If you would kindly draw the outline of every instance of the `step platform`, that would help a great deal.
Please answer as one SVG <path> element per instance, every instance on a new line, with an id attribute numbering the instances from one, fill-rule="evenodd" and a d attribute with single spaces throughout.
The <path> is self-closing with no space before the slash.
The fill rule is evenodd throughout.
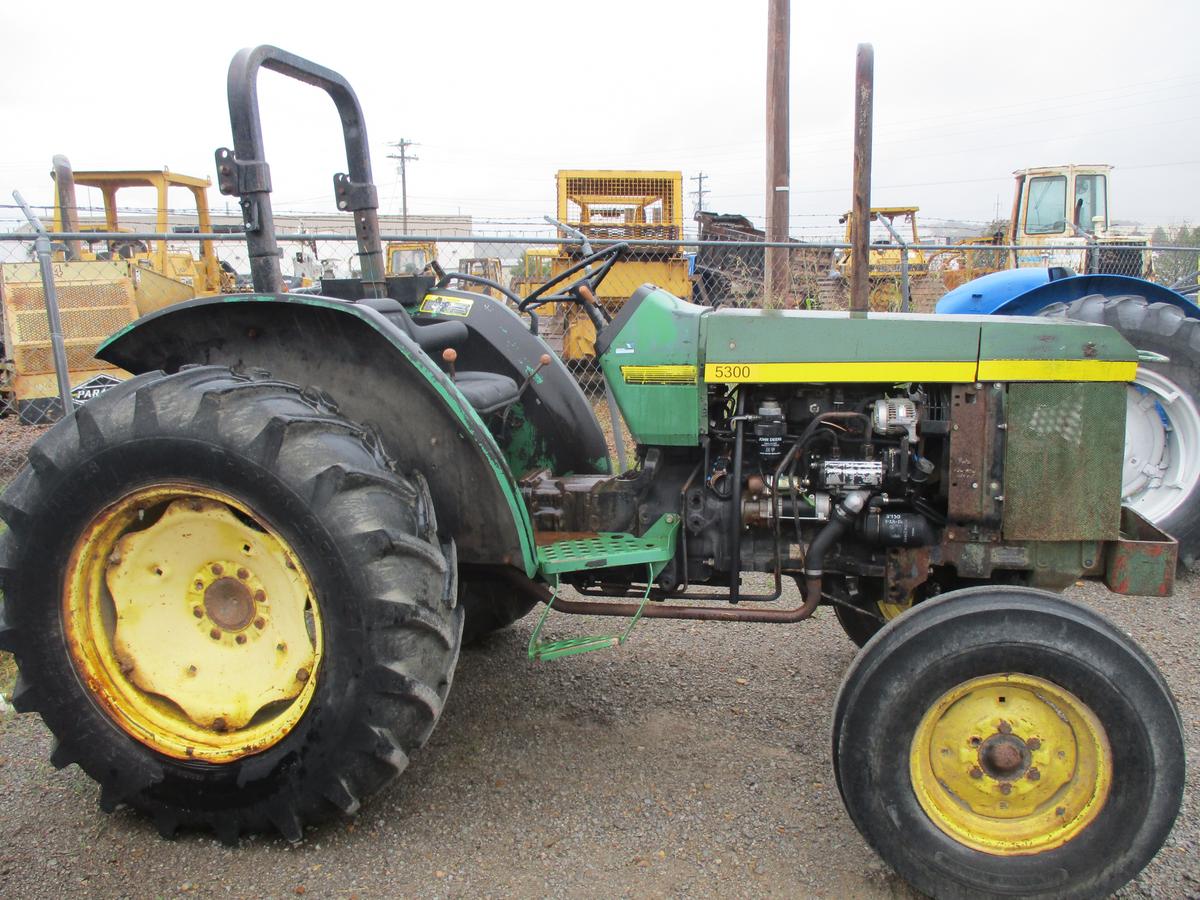
<path id="1" fill-rule="evenodd" d="M 665 514 L 641 536 L 615 532 L 579 534 L 538 544 L 537 551 L 539 571 L 553 586 L 553 592 L 531 637 L 528 650 L 529 659 L 548 660 L 619 646 L 625 642 L 640 619 L 648 599 L 654 579 L 675 554 L 680 518 L 677 514 Z M 566 573 L 638 565 L 646 566 L 646 589 L 637 611 L 623 632 L 617 635 L 590 635 L 556 641 L 540 642 L 540 634 L 559 590 L 559 575 Z"/>

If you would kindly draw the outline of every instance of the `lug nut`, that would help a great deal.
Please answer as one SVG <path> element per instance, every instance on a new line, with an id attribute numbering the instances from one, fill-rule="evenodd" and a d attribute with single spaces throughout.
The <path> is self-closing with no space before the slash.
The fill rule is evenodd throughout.
<path id="1" fill-rule="evenodd" d="M 1036 767 L 1032 767 L 1027 771 L 1026 776 L 1030 781 L 1036 781 L 1040 779 L 1040 771 Z"/>
<path id="2" fill-rule="evenodd" d="M 1011 784 L 1007 782 L 1002 782 L 999 789 L 1002 794 L 1007 795 L 1011 792 L 1012 788 Z"/>
<path id="3" fill-rule="evenodd" d="M 976 766 L 971 769 L 969 773 L 970 777 L 974 779 L 978 779 L 982 778 L 983 773 L 980 767 Z"/>
<path id="4" fill-rule="evenodd" d="M 204 613 L 201 607 L 195 607 L 193 610 L 193 615 L 197 618 L 203 618 Z"/>
<path id="5" fill-rule="evenodd" d="M 308 670 L 302 668 L 297 671 L 296 675 L 296 679 L 302 683 L 307 681 L 309 677 L 309 673 Z"/>
<path id="6" fill-rule="evenodd" d="M 265 603 L 267 599 L 265 592 L 261 589 L 255 591 L 253 598 L 257 603 Z"/>
<path id="7" fill-rule="evenodd" d="M 239 568 L 237 571 L 237 577 L 242 580 L 246 580 L 249 576 L 248 570 L 244 568 Z"/>
<path id="8" fill-rule="evenodd" d="M 260 630 L 265 627 L 265 618 L 259 617 L 254 620 L 254 627 Z"/>
<path id="9" fill-rule="evenodd" d="M 210 570 L 213 575 L 219 576 L 223 574 L 223 567 L 219 564 L 211 564 Z"/>
<path id="10" fill-rule="evenodd" d="M 200 591 L 204 589 L 204 584 L 202 580 L 197 580 L 194 584 L 195 590 Z"/>
<path id="11" fill-rule="evenodd" d="M 215 627 L 210 630 L 210 637 L 215 640 L 219 640 L 223 632 L 218 628 Z"/>
<path id="12" fill-rule="evenodd" d="M 245 644 L 247 639 L 245 634 L 237 634 L 235 640 L 238 645 Z"/>
<path id="13" fill-rule="evenodd" d="M 977 736 L 972 736 L 969 740 L 970 746 L 974 747 L 978 747 L 981 743 L 981 738 Z"/>
<path id="14" fill-rule="evenodd" d="M 224 732 L 227 728 L 227 721 L 222 717 L 218 717 L 213 720 L 212 725 L 213 730 L 220 732 Z"/>
<path id="15" fill-rule="evenodd" d="M 1038 750 L 1040 748 L 1041 744 L 1040 740 L 1035 737 L 1030 739 L 1025 743 L 1029 750 L 1034 751 Z"/>
<path id="16" fill-rule="evenodd" d="M 999 724 L 997 729 L 999 733 L 1007 735 L 1012 733 L 1012 728 L 1010 724 L 1003 720 L 1000 720 Z"/>

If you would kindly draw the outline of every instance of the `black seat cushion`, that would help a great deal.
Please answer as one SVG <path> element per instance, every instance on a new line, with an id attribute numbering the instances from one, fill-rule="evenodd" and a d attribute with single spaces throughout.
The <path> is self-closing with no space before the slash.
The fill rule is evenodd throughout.
<path id="1" fill-rule="evenodd" d="M 482 414 L 490 413 L 509 405 L 518 398 L 519 388 L 516 382 L 510 377 L 494 373 L 478 371 L 459 371 L 454 379 L 455 384 L 475 410 Z"/>

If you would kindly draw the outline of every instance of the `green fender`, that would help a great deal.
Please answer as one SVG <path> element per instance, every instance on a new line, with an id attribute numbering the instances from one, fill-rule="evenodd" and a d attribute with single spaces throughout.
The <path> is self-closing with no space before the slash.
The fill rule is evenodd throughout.
<path id="1" fill-rule="evenodd" d="M 286 381 L 319 388 L 335 399 L 343 416 L 377 431 L 387 452 L 404 468 L 418 470 L 430 484 L 441 533 L 455 539 L 459 561 L 470 564 L 515 566 L 532 578 L 537 568 L 532 524 L 515 480 L 502 451 L 478 415 L 451 381 L 401 326 L 366 305 L 309 295 L 248 294 L 205 297 L 177 304 L 139 319 L 101 344 L 97 357 L 136 374 L 157 369 L 172 373 L 188 363 L 261 368 Z"/>

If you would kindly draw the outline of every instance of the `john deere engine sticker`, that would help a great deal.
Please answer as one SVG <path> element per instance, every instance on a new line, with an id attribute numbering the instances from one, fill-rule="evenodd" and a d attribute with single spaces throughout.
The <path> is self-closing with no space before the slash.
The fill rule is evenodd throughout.
<path id="1" fill-rule="evenodd" d="M 434 294 L 427 294 L 422 301 L 418 311 L 433 315 L 464 317 L 468 316 L 475 301 L 471 299 Z"/>
<path id="2" fill-rule="evenodd" d="M 102 373 L 96 375 L 73 388 L 71 392 L 72 399 L 77 406 L 97 397 L 109 389 L 121 383 L 121 380 L 110 375 Z"/>

